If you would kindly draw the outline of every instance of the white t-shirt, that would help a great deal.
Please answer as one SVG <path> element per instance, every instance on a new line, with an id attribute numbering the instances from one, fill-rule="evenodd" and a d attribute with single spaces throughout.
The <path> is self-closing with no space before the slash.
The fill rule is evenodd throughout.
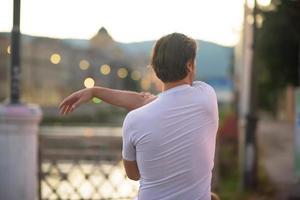
<path id="1" fill-rule="evenodd" d="M 160 93 L 156 99 L 150 103 L 128 113 L 124 121 L 123 128 L 123 148 L 122 153 L 123 159 L 131 161 L 137 160 L 140 175 L 140 187 L 138 196 L 138 200 L 210 200 L 212 170 L 214 163 L 215 145 L 216 135 L 218 127 L 218 111 L 216 94 L 211 86 L 201 81 L 195 81 L 191 86 L 187 84 L 177 86 Z"/>

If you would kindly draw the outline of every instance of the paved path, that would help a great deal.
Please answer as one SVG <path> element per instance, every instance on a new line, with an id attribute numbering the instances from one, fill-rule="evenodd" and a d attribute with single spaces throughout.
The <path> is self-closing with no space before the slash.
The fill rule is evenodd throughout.
<path id="1" fill-rule="evenodd" d="M 297 186 L 297 179 L 295 174 L 294 165 L 294 142 L 293 125 L 286 122 L 274 121 L 262 121 L 259 123 L 257 135 L 259 152 L 259 161 L 261 165 L 265 168 L 267 176 L 278 192 L 277 198 L 278 200 L 293 199 L 300 199 L 300 185 Z M 291 198 L 291 196 L 297 196 L 297 198 Z"/>

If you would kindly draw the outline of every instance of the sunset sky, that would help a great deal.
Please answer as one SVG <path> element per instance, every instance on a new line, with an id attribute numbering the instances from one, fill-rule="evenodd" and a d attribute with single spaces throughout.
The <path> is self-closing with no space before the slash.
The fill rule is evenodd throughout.
<path id="1" fill-rule="evenodd" d="M 25 34 L 61 38 L 71 38 L 90 39 L 103 25 L 116 41 L 125 42 L 133 42 L 157 39 L 163 35 L 173 32 L 181 32 L 195 38 L 215 42 L 224 45 L 233 45 L 237 43 L 239 38 L 243 17 L 243 0 L 231 0 L 227 1 L 221 0 L 142 0 L 78 0 L 74 1 L 68 0 L 21 0 L 22 4 L 21 9 L 21 32 Z M 0 0 L 0 32 L 9 32 L 12 28 L 12 20 L 13 0 Z"/>

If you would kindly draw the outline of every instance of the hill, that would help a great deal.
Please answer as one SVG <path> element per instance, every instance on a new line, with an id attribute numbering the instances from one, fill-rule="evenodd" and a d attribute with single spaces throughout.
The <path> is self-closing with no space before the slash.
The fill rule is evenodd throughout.
<path id="1" fill-rule="evenodd" d="M 233 47 L 227 47 L 223 46 L 213 43 L 201 40 L 197 40 L 198 45 L 197 56 L 197 78 L 200 79 L 223 78 L 229 78 L 232 65 L 233 53 Z M 150 56 L 150 53 L 155 42 L 156 41 L 144 41 L 146 42 L 124 43 L 118 43 L 119 47 L 125 52 L 129 54 L 141 54 L 146 56 Z"/>

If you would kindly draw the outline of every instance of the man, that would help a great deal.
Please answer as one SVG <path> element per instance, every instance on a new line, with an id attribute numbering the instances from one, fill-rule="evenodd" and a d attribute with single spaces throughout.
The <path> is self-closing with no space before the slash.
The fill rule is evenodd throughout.
<path id="1" fill-rule="evenodd" d="M 138 200 L 206 200 L 211 199 L 211 179 L 214 160 L 216 133 L 218 128 L 218 114 L 217 99 L 213 88 L 204 82 L 194 81 L 195 71 L 196 41 L 182 34 L 174 33 L 161 38 L 156 42 L 151 60 L 151 64 L 157 76 L 163 83 L 163 92 L 156 96 L 150 94 L 116 90 L 99 87 L 81 90 L 66 98 L 60 105 L 61 113 L 66 114 L 72 111 L 82 103 L 88 101 L 95 96 L 110 104 L 126 108 L 131 111 L 126 116 L 123 126 L 123 148 L 122 153 L 125 170 L 128 177 L 133 180 L 140 180 L 140 186 Z"/>

